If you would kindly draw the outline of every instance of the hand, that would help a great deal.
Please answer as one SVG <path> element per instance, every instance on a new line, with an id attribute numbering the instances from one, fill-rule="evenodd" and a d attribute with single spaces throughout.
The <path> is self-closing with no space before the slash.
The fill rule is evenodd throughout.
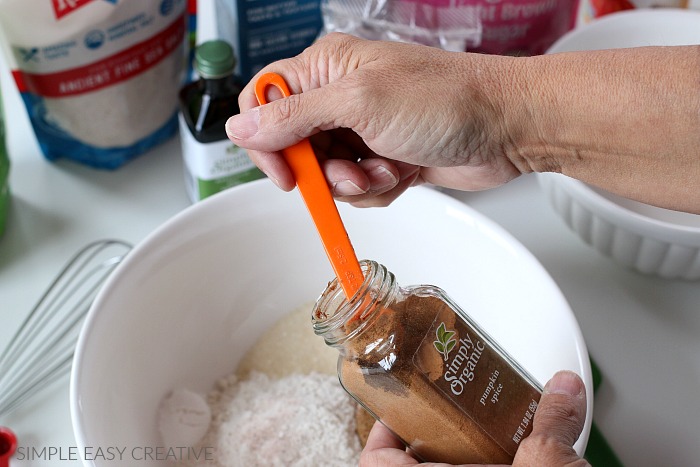
<path id="1" fill-rule="evenodd" d="M 691 190 L 700 175 L 700 136 L 697 117 L 700 101 L 697 84 L 700 55 L 698 46 L 648 47 L 566 53 L 532 57 L 509 57 L 449 52 L 429 47 L 391 42 L 369 41 L 335 33 L 322 39 L 296 57 L 271 64 L 259 73 L 275 71 L 284 77 L 295 95 L 258 107 L 252 90 L 256 76 L 239 97 L 242 114 L 231 117 L 226 126 L 230 140 L 247 150 L 252 159 L 281 189 L 292 190 L 295 181 L 278 151 L 310 136 L 335 197 L 359 206 L 386 206 L 410 186 L 425 182 L 462 190 L 477 190 L 498 186 L 526 172 L 557 171 L 628 198 L 662 207 L 700 214 L 700 190 Z"/>
<path id="2" fill-rule="evenodd" d="M 575 373 L 567 371 L 557 372 L 546 386 L 535 415 L 532 433 L 522 441 L 518 449 L 513 463 L 513 467 L 543 466 L 555 466 L 582 467 L 590 465 L 578 456 L 573 447 L 583 428 L 586 414 L 586 394 L 583 382 Z M 418 465 L 419 461 L 414 458 L 401 442 L 382 424 L 376 422 L 370 434 L 360 460 L 360 467 L 381 467 Z M 427 466 L 437 467 L 444 464 L 421 464 Z"/>
<path id="3" fill-rule="evenodd" d="M 447 52 L 436 48 L 399 43 L 367 41 L 344 35 L 332 34 L 322 39 L 297 57 L 269 65 L 258 74 L 275 71 L 284 77 L 294 95 L 259 107 L 253 90 L 257 75 L 243 91 L 239 100 L 242 114 L 231 118 L 227 124 L 228 136 L 238 145 L 247 149 L 252 160 L 282 189 L 291 190 L 294 186 L 293 177 L 278 151 L 310 136 L 334 195 L 339 199 L 363 206 L 387 205 L 411 185 L 424 182 L 466 190 L 482 189 L 502 184 L 519 175 L 523 171 L 505 155 L 509 141 L 502 127 L 503 115 L 491 97 L 503 94 L 504 89 L 489 89 L 489 75 L 503 68 L 501 64 L 514 63 L 512 58 Z"/>

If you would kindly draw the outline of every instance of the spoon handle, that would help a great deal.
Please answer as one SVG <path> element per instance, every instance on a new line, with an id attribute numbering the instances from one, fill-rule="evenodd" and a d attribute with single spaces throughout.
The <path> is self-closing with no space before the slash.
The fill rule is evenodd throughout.
<path id="1" fill-rule="evenodd" d="M 298 189 L 313 220 L 336 276 L 348 300 L 352 298 L 365 278 L 327 183 L 308 139 L 305 139 L 281 151 L 293 174 Z M 267 104 L 265 93 L 268 86 L 274 86 L 286 97 L 291 95 L 288 86 L 282 77 L 275 73 L 266 73 L 259 78 L 255 87 L 255 93 L 260 105 Z"/>

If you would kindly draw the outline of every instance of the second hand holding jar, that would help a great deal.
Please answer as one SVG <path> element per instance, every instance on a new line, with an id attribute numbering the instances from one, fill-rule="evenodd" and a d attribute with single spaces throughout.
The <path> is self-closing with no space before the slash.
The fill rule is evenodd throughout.
<path id="1" fill-rule="evenodd" d="M 359 403 L 393 432 L 424 461 L 458 464 L 469 463 L 511 463 L 519 444 L 532 430 L 532 423 L 541 395 L 541 386 L 439 288 L 431 286 L 401 287 L 392 273 L 378 263 L 364 260 L 362 264 L 365 280 L 357 293 L 348 301 L 336 280 L 332 281 L 315 304 L 312 317 L 315 332 L 324 338 L 327 344 L 339 350 L 338 374 L 341 384 Z"/>

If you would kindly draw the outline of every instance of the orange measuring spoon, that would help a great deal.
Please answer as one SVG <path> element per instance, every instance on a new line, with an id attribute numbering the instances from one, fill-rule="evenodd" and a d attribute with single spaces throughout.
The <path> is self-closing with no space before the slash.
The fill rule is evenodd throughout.
<path id="1" fill-rule="evenodd" d="M 317 229 L 335 274 L 348 300 L 352 298 L 365 278 L 325 178 L 308 139 L 305 139 L 281 151 L 293 174 L 296 184 Z M 265 73 L 255 83 L 255 93 L 260 106 L 268 103 L 265 94 L 269 86 L 274 86 L 287 98 L 291 93 L 283 77 L 275 73 Z"/>

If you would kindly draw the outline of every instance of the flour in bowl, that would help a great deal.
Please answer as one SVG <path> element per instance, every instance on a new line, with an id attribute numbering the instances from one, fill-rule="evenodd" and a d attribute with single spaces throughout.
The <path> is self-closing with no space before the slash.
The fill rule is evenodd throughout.
<path id="1" fill-rule="evenodd" d="M 361 450 L 360 440 L 356 431 L 355 412 L 357 405 L 342 388 L 334 371 L 337 352 L 328 348 L 313 332 L 309 322 L 312 305 L 307 304 L 286 315 L 265 333 L 243 358 L 236 372 L 220 380 L 206 398 L 211 414 L 211 423 L 205 436 L 193 447 L 195 452 L 211 452 L 206 458 L 181 460 L 180 466 L 197 467 L 268 466 L 301 467 L 320 465 L 335 467 L 357 466 Z M 182 433 L 177 427 L 161 426 L 161 433 Z M 170 416 L 161 419 L 179 421 Z"/>
<path id="2" fill-rule="evenodd" d="M 214 461 L 183 465 L 220 466 L 296 466 L 303 467 L 316 465 L 337 466 L 357 466 L 361 447 L 355 428 L 354 415 L 355 405 L 339 384 L 336 377 L 317 373 L 305 374 L 295 374 L 279 379 L 274 379 L 262 373 L 252 372 L 246 380 L 240 380 L 234 375 L 220 381 L 215 389 L 209 396 L 209 403 L 214 415 L 210 431 L 197 447 L 212 447 Z"/>

